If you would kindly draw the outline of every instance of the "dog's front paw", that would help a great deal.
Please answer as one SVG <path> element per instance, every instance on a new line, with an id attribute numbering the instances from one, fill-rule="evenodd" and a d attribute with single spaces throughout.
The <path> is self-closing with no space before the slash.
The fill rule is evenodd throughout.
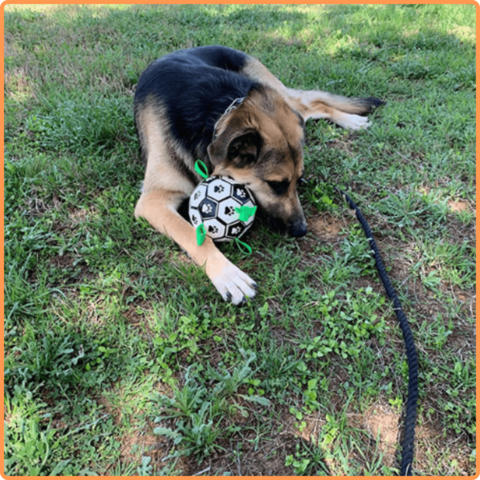
<path id="1" fill-rule="evenodd" d="M 226 301 L 230 301 L 237 306 L 248 298 L 253 298 L 256 293 L 257 284 L 246 274 L 237 267 L 227 260 L 225 264 L 220 267 L 217 265 L 209 271 L 207 267 L 207 273 L 212 282 L 224 299 Z"/>

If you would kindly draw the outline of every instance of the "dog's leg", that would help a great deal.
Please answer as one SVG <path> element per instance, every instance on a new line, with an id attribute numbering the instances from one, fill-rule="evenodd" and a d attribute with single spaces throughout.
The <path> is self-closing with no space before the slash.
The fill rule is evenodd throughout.
<path id="1" fill-rule="evenodd" d="M 327 119 L 346 129 L 355 130 L 366 128 L 371 125 L 366 116 L 360 116 L 371 112 L 376 107 L 384 103 L 382 101 L 374 98 L 352 98 L 344 97 L 320 91 L 304 91 L 291 89 L 287 89 L 287 102 L 303 116 L 304 120 L 311 119 Z"/>
<path id="2" fill-rule="evenodd" d="M 266 67 L 253 57 L 248 57 L 247 61 L 242 70 L 243 74 L 254 80 L 267 85 L 275 89 L 281 93 L 289 105 L 303 116 L 304 120 L 311 118 L 316 119 L 323 118 L 331 121 L 346 129 L 357 130 L 368 127 L 370 123 L 366 117 L 360 116 L 371 112 L 374 108 L 383 104 L 381 100 L 374 98 L 350 98 L 332 94 L 321 91 L 305 91 L 288 88 L 270 72 Z"/>
<path id="3" fill-rule="evenodd" d="M 171 238 L 183 248 L 197 265 L 201 266 L 205 265 L 207 275 L 225 300 L 230 300 L 235 304 L 239 304 L 244 301 L 245 297 L 254 298 L 256 285 L 252 279 L 229 261 L 216 247 L 211 238 L 207 237 L 201 246 L 197 245 L 195 228 L 181 217 L 177 210 L 184 196 L 177 192 L 161 191 L 161 190 L 142 194 L 135 209 L 135 216 L 145 218 L 155 229 Z"/>
<path id="4" fill-rule="evenodd" d="M 182 165 L 190 158 L 188 153 L 183 150 L 171 140 L 166 122 L 167 116 L 161 104 L 148 104 L 137 106 L 136 122 L 143 153 L 147 161 L 143 191 L 135 209 L 135 216 L 144 218 L 158 231 L 170 237 L 186 251 L 197 265 L 206 267 L 207 275 L 225 300 L 230 300 L 235 304 L 241 303 L 246 295 L 251 299 L 255 294 L 255 282 L 227 259 L 216 247 L 208 236 L 202 246 L 197 246 L 195 229 L 177 212 L 182 201 L 190 196 L 194 189 L 194 183 L 182 171 Z"/>

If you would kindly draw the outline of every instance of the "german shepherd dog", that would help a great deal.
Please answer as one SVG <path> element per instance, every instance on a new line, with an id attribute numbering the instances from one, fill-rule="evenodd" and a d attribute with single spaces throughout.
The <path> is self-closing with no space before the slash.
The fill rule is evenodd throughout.
<path id="1" fill-rule="evenodd" d="M 139 78 L 134 101 L 135 122 L 143 158 L 146 162 L 146 172 L 141 195 L 135 209 L 135 216 L 144 218 L 158 231 L 170 237 L 186 251 L 197 265 L 205 266 L 207 275 L 225 300 L 238 304 L 255 295 L 257 284 L 225 257 L 208 236 L 202 246 L 197 245 L 195 228 L 178 212 L 202 179 L 194 170 L 196 159 L 204 161 L 212 175 L 226 175 L 248 186 L 253 193 L 260 208 L 273 226 L 291 236 L 300 237 L 307 233 L 307 225 L 297 193 L 297 185 L 304 172 L 302 147 L 304 142 L 304 123 L 308 118 L 329 120 L 344 128 L 356 130 L 368 127 L 369 123 L 365 115 L 384 102 L 374 98 L 348 98 L 320 91 L 304 91 L 287 88 L 255 58 L 230 48 L 218 46 L 207 46 L 176 51 L 151 63 Z"/>

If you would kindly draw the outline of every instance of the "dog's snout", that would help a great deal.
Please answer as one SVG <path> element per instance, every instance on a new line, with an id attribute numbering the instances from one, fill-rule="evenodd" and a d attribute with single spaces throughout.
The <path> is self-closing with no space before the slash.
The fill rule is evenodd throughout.
<path id="1" fill-rule="evenodd" d="M 301 219 L 296 221 L 291 224 L 288 230 L 289 235 L 295 237 L 301 237 L 307 234 L 307 225 L 305 219 Z"/>

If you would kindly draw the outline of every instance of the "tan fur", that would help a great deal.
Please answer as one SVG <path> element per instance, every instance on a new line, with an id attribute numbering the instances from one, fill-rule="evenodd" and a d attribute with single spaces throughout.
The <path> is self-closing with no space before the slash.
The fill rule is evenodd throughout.
<path id="1" fill-rule="evenodd" d="M 254 58 L 249 55 L 245 66 L 243 68 L 241 72 L 253 80 L 270 86 L 278 91 L 283 95 L 288 95 L 288 90 L 279 79 L 276 78 L 261 62 Z"/>
<path id="2" fill-rule="evenodd" d="M 166 120 L 167 116 L 163 107 L 147 102 L 143 109 L 138 113 L 137 120 L 139 124 L 139 129 L 143 134 L 145 144 L 143 148 L 147 152 L 145 180 L 143 186 L 143 192 L 147 193 L 151 191 L 163 190 L 167 191 L 180 192 L 187 196 L 193 192 L 195 185 L 190 182 L 189 179 L 179 174 L 172 161 L 172 155 L 176 155 L 180 157 L 183 162 L 188 157 L 188 153 L 184 151 L 180 145 L 172 140 L 172 136 L 169 133 L 169 127 Z"/>

